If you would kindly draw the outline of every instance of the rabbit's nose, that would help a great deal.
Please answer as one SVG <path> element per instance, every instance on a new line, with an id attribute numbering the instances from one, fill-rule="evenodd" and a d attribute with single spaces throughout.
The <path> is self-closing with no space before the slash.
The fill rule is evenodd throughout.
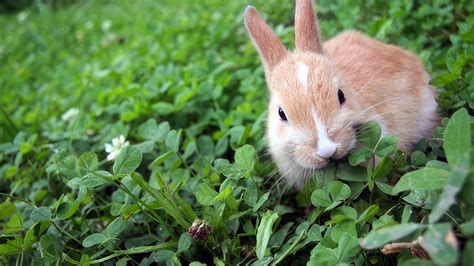
<path id="1" fill-rule="evenodd" d="M 337 147 L 337 144 L 336 144 L 331 141 L 323 141 L 319 143 L 318 142 L 318 147 L 316 151 L 316 155 L 321 157 L 327 159 L 333 156 L 333 155 L 336 151 Z"/>
<path id="2" fill-rule="evenodd" d="M 337 144 L 332 141 L 328 135 L 327 127 L 326 126 L 319 118 L 315 110 L 311 108 L 311 111 L 313 118 L 315 122 L 317 134 L 317 147 L 315 153 L 316 155 L 325 159 L 329 158 L 335 153 L 337 148 Z"/>

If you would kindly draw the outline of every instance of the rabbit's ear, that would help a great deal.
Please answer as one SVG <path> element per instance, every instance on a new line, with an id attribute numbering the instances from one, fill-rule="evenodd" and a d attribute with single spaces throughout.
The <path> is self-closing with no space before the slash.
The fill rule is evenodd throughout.
<path id="1" fill-rule="evenodd" d="M 287 55 L 287 51 L 279 39 L 262 19 L 256 9 L 252 6 L 248 6 L 245 11 L 245 24 L 248 31 L 249 32 L 254 44 L 258 51 L 263 62 L 265 69 L 268 70 L 275 66 L 279 62 Z"/>
<path id="2" fill-rule="evenodd" d="M 297 50 L 302 52 L 306 52 L 323 53 L 321 38 L 319 32 L 319 27 L 317 19 L 313 10 L 312 0 L 296 0 L 295 21 L 295 45 Z"/>

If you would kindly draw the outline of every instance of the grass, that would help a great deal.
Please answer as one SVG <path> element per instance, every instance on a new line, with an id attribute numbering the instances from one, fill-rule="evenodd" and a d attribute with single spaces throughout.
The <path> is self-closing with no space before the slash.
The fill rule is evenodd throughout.
<path id="1" fill-rule="evenodd" d="M 378 124 L 369 123 L 361 134 L 367 152 L 353 151 L 346 162 L 330 166 L 315 175 L 301 191 L 287 190 L 276 184 L 275 167 L 265 150 L 264 125 L 266 115 L 267 93 L 259 60 L 243 25 L 243 11 L 249 1 L 139 1 L 57 1 L 53 4 L 37 1 L 20 10 L 0 13 L 0 166 L 0 256 L 4 264 L 30 265 L 69 264 L 212 264 L 316 264 L 437 265 L 474 264 L 474 178 L 472 145 L 474 93 L 474 4 L 469 1 L 375 1 L 317 1 L 316 7 L 325 39 L 345 30 L 355 29 L 418 53 L 433 77 L 432 85 L 438 87 L 439 112 L 444 118 L 431 139 L 421 139 L 412 152 L 396 150 L 397 139 L 391 136 L 380 138 Z M 271 1 L 252 1 L 288 47 L 293 47 L 293 2 Z M 119 155 L 108 161 L 105 145 L 122 135 L 124 139 Z M 376 156 L 382 158 L 379 165 L 366 168 L 357 165 Z"/>

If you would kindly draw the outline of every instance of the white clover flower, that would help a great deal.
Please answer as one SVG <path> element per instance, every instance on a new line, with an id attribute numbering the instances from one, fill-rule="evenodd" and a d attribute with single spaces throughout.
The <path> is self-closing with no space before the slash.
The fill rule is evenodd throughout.
<path id="1" fill-rule="evenodd" d="M 112 144 L 106 143 L 105 146 L 105 150 L 108 154 L 107 156 L 107 160 L 111 161 L 116 159 L 120 152 L 122 148 L 123 148 L 129 145 L 129 141 L 126 141 L 124 136 L 122 135 L 119 136 L 119 137 L 112 139 Z"/>
<path id="2" fill-rule="evenodd" d="M 17 16 L 17 20 L 21 23 L 25 22 L 29 14 L 25 11 L 20 12 Z"/>
<path id="3" fill-rule="evenodd" d="M 102 22 L 101 27 L 103 31 L 108 31 L 110 28 L 112 24 L 110 20 L 106 20 Z"/>
<path id="4" fill-rule="evenodd" d="M 74 119 L 79 113 L 81 111 L 77 108 L 70 108 L 70 109 L 61 115 L 61 119 L 66 122 L 71 120 Z"/>

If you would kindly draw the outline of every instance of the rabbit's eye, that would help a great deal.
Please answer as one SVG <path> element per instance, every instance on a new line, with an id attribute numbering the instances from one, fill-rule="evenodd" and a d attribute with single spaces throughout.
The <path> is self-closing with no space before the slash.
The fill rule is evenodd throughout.
<path id="1" fill-rule="evenodd" d="M 339 102 L 341 105 L 345 102 L 345 98 L 343 93 L 342 90 L 339 89 L 338 92 L 338 98 Z"/>
<path id="2" fill-rule="evenodd" d="M 281 120 L 284 121 L 288 121 L 286 116 L 284 112 L 281 107 L 279 107 L 278 112 L 279 115 Z"/>

